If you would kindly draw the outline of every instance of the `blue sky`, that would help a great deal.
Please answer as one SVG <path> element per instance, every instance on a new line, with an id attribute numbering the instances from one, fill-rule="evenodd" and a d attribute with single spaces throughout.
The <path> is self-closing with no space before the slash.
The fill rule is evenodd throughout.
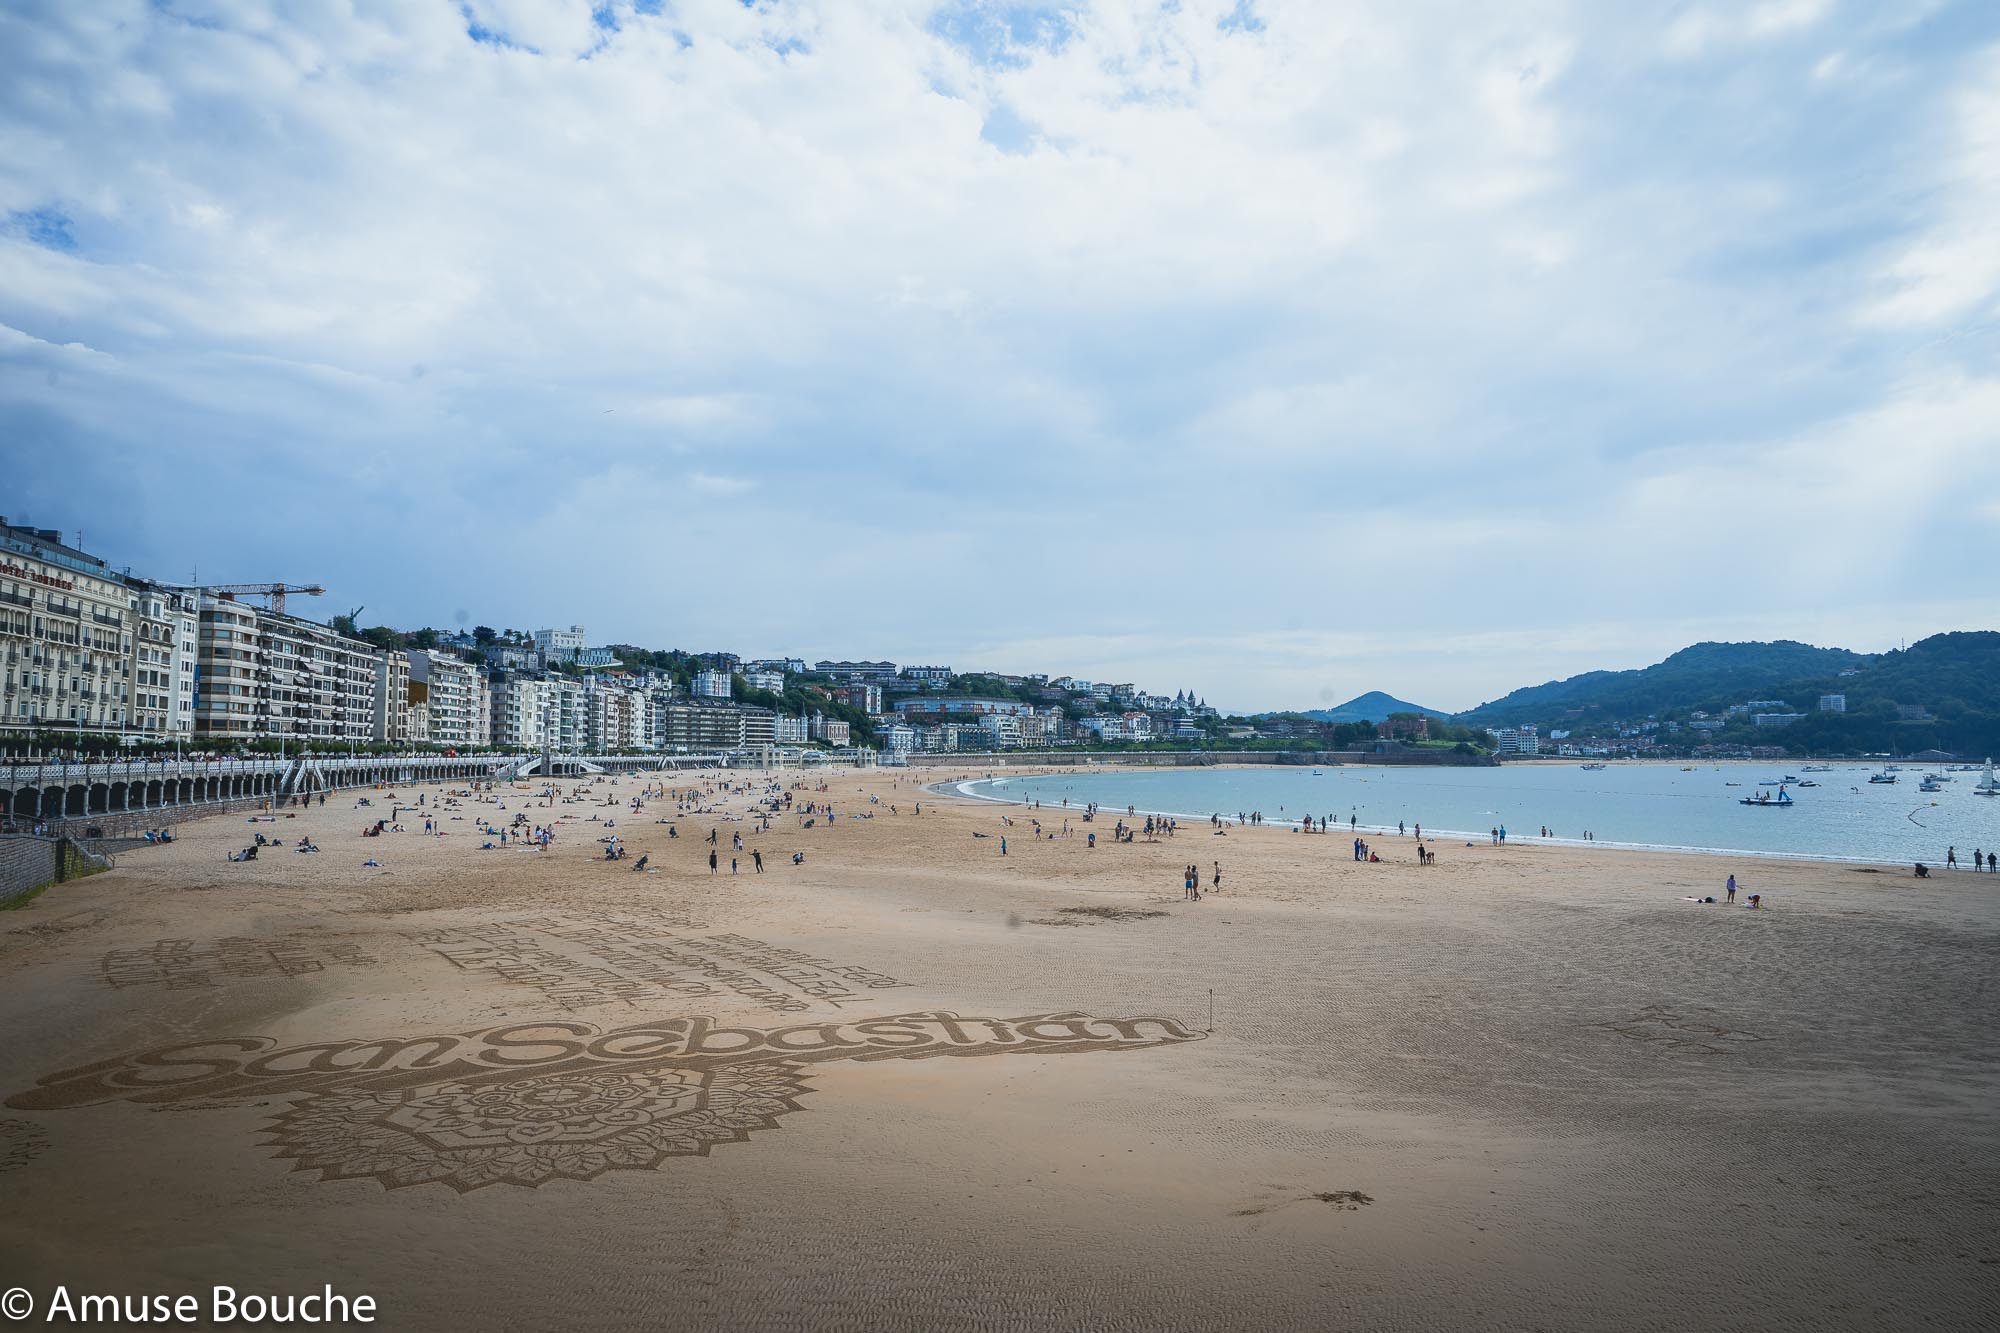
<path id="1" fill-rule="evenodd" d="M 1290 3 L 577 3 L 12 3 L 0 15 L 0 514 L 74 532 L 113 561 L 160 575 L 324 581 L 323 614 L 365 604 L 367 623 L 587 624 L 597 636 L 668 646 L 973 664 L 1191 687 L 1232 708 L 1314 706 L 1374 688 L 1453 709 L 1575 670 L 1641 665 L 1697 639 L 1790 637 L 1876 650 L 1932 631 L 2000 623 L 2000 225 L 2000 10 L 1988 3 Z"/>

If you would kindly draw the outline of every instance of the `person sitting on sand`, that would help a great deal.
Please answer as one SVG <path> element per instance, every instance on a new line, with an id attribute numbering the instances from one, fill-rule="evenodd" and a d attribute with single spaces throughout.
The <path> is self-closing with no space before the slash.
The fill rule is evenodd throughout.
<path id="1" fill-rule="evenodd" d="M 635 872 L 642 872 L 646 869 L 650 859 L 650 852 L 642 855 L 634 864 L 631 869 Z"/>

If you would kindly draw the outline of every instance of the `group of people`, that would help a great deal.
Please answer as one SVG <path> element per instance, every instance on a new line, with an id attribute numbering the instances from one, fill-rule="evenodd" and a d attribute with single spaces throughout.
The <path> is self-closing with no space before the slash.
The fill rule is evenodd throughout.
<path id="1" fill-rule="evenodd" d="M 1970 867 L 1976 872 L 1983 869 L 1988 873 L 2000 873 L 2000 853 L 1988 852 L 1975 848 L 1970 858 Z M 1945 863 L 1946 868 L 1951 869 L 1959 868 L 1955 847 L 1948 847 Z"/>
<path id="2" fill-rule="evenodd" d="M 1201 874 L 1197 863 L 1189 863 L 1184 869 L 1184 900 L 1189 901 L 1199 901 L 1203 896 L 1201 889 Z M 1213 865 L 1210 892 L 1219 892 L 1222 874 L 1218 860 Z"/>

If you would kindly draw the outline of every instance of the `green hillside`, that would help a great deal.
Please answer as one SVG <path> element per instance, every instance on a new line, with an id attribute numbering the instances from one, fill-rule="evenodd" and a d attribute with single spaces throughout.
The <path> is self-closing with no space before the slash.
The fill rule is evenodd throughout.
<path id="1" fill-rule="evenodd" d="M 1617 672 L 1594 672 L 1516 691 L 1460 715 L 1459 720 L 1488 727 L 1532 723 L 1569 729 L 1578 736 L 1649 719 L 1687 723 L 1695 710 L 1721 715 L 1731 704 L 1774 699 L 1807 716 L 1786 727 L 1759 729 L 1741 715 L 1716 734 L 1717 741 L 1783 745 L 1801 752 L 1912 752 L 1933 747 L 1972 757 L 2000 751 L 2000 631 L 1937 634 L 1897 651 L 1872 656 L 1793 642 L 1697 644 L 1645 669 Z M 1846 713 L 1819 712 L 1818 700 L 1829 693 L 1846 696 Z"/>
<path id="2" fill-rule="evenodd" d="M 1749 698 L 1780 698 L 1777 688 L 1800 680 L 1836 677 L 1841 669 L 1866 665 L 1870 658 L 1841 649 L 1820 648 L 1792 641 L 1763 643 L 1701 643 L 1682 650 L 1651 667 L 1617 672 L 1592 672 L 1515 691 L 1459 715 L 1462 721 L 1498 726 L 1532 722 L 1547 723 L 1579 708 L 1583 721 L 1636 719 L 1701 708 L 1716 710 Z"/>

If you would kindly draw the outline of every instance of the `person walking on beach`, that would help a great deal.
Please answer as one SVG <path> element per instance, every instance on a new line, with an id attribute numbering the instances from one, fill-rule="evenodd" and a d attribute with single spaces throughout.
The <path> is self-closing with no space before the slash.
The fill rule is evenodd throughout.
<path id="1" fill-rule="evenodd" d="M 753 849 L 751 853 L 753 861 L 753 865 L 756 873 L 764 873 L 763 860 L 762 862 L 761 850 Z"/>
<path id="2" fill-rule="evenodd" d="M 1211 887 L 1212 891 L 1219 893 L 1221 876 L 1219 861 L 1215 861 L 1213 864 Z"/>
<path id="3" fill-rule="evenodd" d="M 1007 855 L 1007 840 L 1006 835 L 1002 834 L 999 839 L 1000 847 L 1000 853 L 1003 857 Z"/>
<path id="4" fill-rule="evenodd" d="M 1184 901 L 1193 901 L 1195 892 L 1196 878 L 1195 866 L 1191 864 L 1184 867 L 1183 876 Z"/>
<path id="5" fill-rule="evenodd" d="M 708 864 L 711 874 L 716 873 L 718 866 L 718 859 L 717 852 L 712 848 L 708 855 Z"/>
<path id="6" fill-rule="evenodd" d="M 1731 903 L 1735 901 L 1738 889 L 1736 877 L 1733 873 L 1728 876 L 1726 887 L 1726 901 Z"/>
<path id="7" fill-rule="evenodd" d="M 1955 853 L 1955 845 L 1947 848 L 1946 868 L 1956 868 L 1957 864 Z"/>

